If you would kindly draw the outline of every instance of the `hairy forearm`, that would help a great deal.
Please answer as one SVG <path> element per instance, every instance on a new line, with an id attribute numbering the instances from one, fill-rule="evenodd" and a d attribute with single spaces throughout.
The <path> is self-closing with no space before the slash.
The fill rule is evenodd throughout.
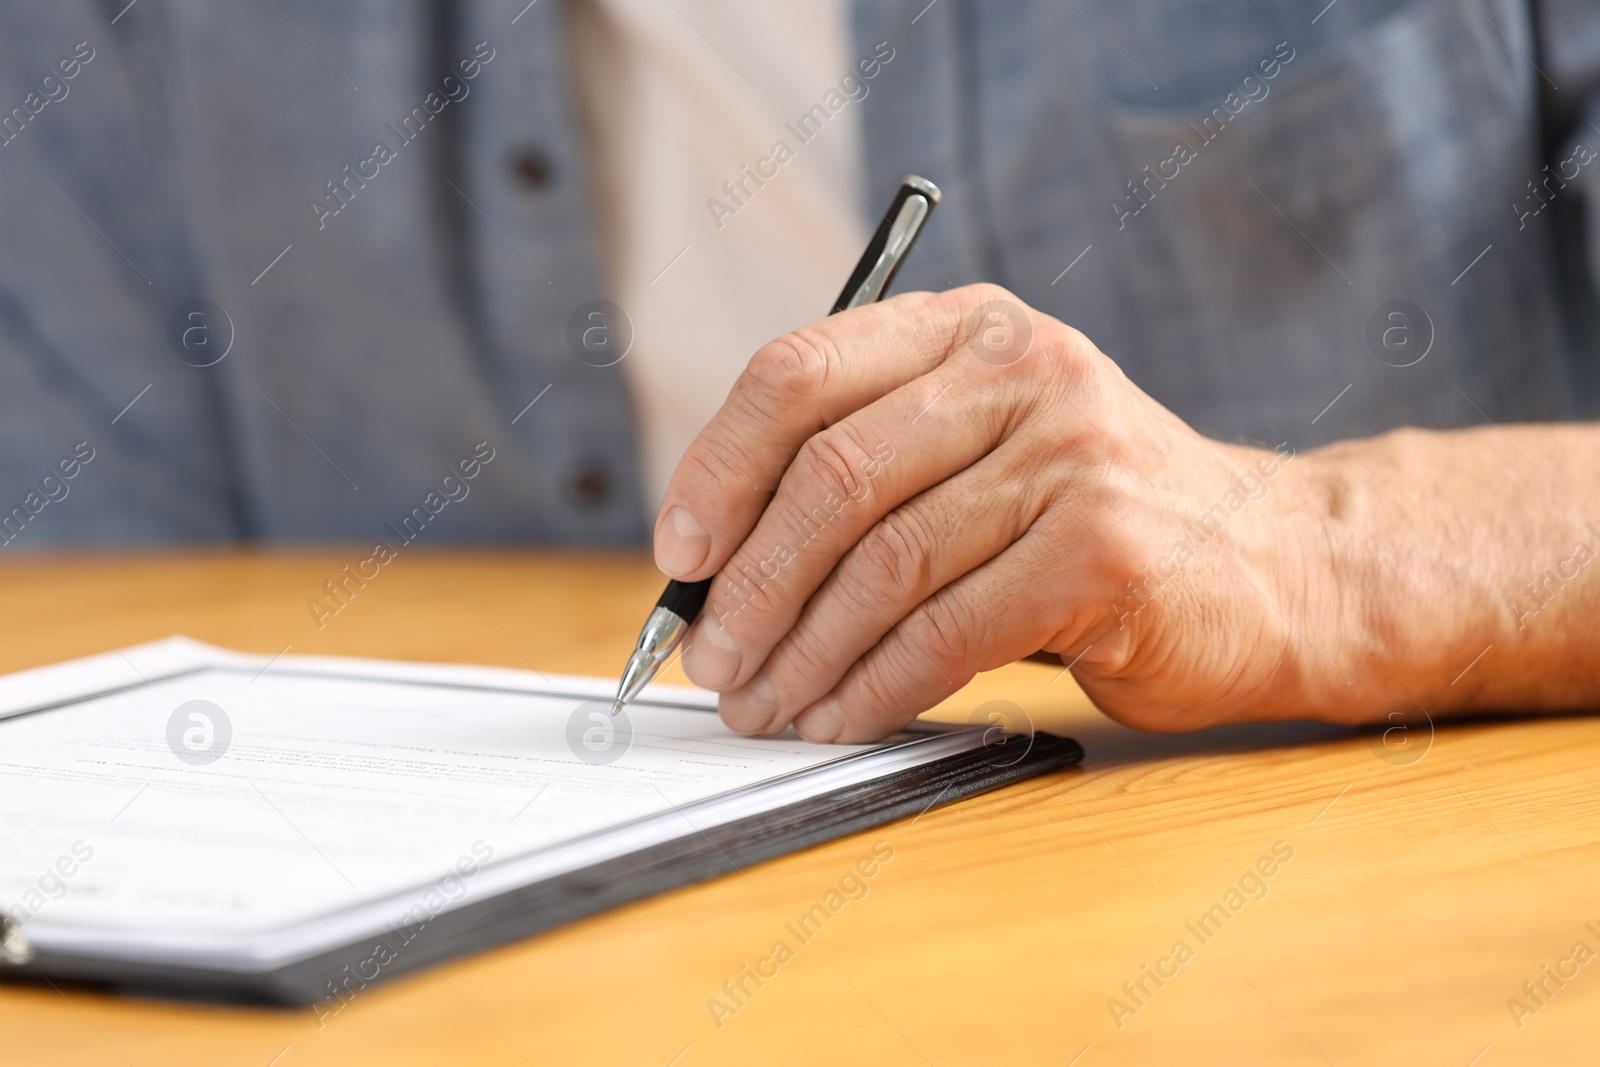
<path id="1" fill-rule="evenodd" d="M 1310 495 L 1336 579 L 1327 604 L 1330 627 L 1318 631 L 1344 683 L 1321 695 L 1327 718 L 1363 719 L 1388 700 L 1414 700 L 1432 713 L 1565 710 L 1600 706 L 1600 655 L 1595 634 L 1600 605 L 1600 426 L 1529 425 L 1442 432 L 1404 431 L 1328 447 L 1305 456 Z"/>

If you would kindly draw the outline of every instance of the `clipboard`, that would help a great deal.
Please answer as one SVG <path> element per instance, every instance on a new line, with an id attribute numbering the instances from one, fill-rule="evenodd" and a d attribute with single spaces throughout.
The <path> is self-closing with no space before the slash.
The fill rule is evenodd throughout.
<path id="1" fill-rule="evenodd" d="M 639 719 L 664 733 L 637 732 L 631 749 L 608 765 L 555 767 L 549 740 L 521 739 L 525 751 L 494 752 L 528 700 L 530 721 L 549 717 L 558 705 L 610 700 L 608 681 L 483 668 L 298 657 L 271 661 L 178 638 L 0 679 L 0 751 L 7 780 L 30 758 L 47 791 L 91 812 L 110 783 L 82 752 L 111 734 L 129 767 L 153 768 L 139 798 L 152 789 L 170 793 L 119 813 L 97 845 L 105 867 L 88 860 L 63 895 L 19 922 L 0 895 L 0 979 L 84 982 L 116 991 L 278 1005 L 342 1002 L 370 986 L 625 904 L 1080 762 L 1084 753 L 1075 741 L 1046 734 L 1010 735 L 983 724 L 969 728 L 918 724 L 877 746 L 827 746 L 722 737 L 710 695 L 655 686 L 641 694 Z M 461 765 L 463 749 L 405 745 L 398 766 L 417 764 L 419 777 L 462 767 L 492 778 L 506 762 L 516 775 L 575 775 L 580 789 L 632 783 L 644 774 L 703 774 L 702 764 L 726 763 L 699 793 L 612 801 L 626 817 L 563 836 L 559 817 L 530 828 L 491 855 L 446 868 L 465 891 L 435 907 L 443 879 L 416 879 L 405 858 L 377 848 L 378 861 L 400 865 L 369 878 L 327 829 L 313 817 L 322 784 L 285 785 L 317 765 L 270 730 L 302 738 L 308 712 L 275 709 L 274 702 L 320 699 L 377 699 L 381 723 L 389 700 L 422 723 L 405 728 L 449 745 L 489 746 Z M 249 833 L 271 833 L 301 877 L 337 885 L 310 852 L 315 849 L 351 886 L 331 894 L 328 906 L 298 880 L 299 910 L 274 911 L 271 901 L 240 908 L 238 929 L 216 908 L 199 928 L 184 931 L 181 910 L 108 887 L 116 906 L 94 902 L 91 878 L 118 878 L 111 865 L 140 862 L 125 838 L 167 830 L 187 802 L 186 788 L 215 808 L 230 803 L 256 816 Z M 253 703 L 234 717 L 232 752 L 192 768 L 147 742 L 154 712 L 183 706 L 202 692 Z M 332 725 L 324 743 L 332 795 L 363 799 L 347 784 L 366 772 Z M 447 797 L 469 785 L 493 801 L 500 786 L 460 777 L 443 787 L 421 777 L 425 790 Z M 168 890 L 162 870 L 123 874 L 149 894 Z M 309 849 L 276 831 L 267 807 L 279 808 Z M 100 734 L 74 732 L 73 720 L 120 724 Z M 0 794 L 0 818 L 18 819 L 15 786 L 9 801 Z M 180 843 L 167 842 L 174 864 L 195 860 Z M 39 870 L 37 847 L 21 861 L 24 878 Z M 208 885 L 228 885 L 227 873 L 212 871 Z M 262 797 L 251 801 L 241 777 Z"/>

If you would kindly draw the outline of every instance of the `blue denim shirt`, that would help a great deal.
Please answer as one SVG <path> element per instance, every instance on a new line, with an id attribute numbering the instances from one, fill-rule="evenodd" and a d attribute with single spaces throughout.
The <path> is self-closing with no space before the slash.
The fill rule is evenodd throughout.
<path id="1" fill-rule="evenodd" d="M 575 312 L 603 295 L 587 166 L 564 65 L 558 0 L 363 0 L 222 5 L 192 0 L 61 0 L 0 13 L 0 543 L 11 549 L 59 544 L 316 539 L 475 541 L 633 543 L 645 537 L 628 397 L 620 370 L 574 359 L 566 337 Z M 863 0 L 854 11 L 860 50 L 886 40 L 896 51 L 863 103 L 870 199 L 881 209 L 905 172 L 933 177 L 948 195 L 898 289 L 992 280 L 1087 333 L 1157 400 L 1212 436 L 1302 447 L 1406 424 L 1447 426 L 1588 416 L 1596 373 L 1595 256 L 1600 229 L 1600 9 L 1587 0 L 1339 0 L 1327 6 L 1282 0 L 1076 0 Z"/>

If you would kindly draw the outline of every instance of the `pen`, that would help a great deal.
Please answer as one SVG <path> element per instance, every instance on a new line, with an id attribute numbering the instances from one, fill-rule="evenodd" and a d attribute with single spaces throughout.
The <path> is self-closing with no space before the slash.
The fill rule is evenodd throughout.
<path id="1" fill-rule="evenodd" d="M 932 182 L 917 176 L 907 176 L 829 314 L 875 302 L 883 296 L 940 198 L 941 192 Z M 694 582 L 670 581 L 647 620 L 622 675 L 611 712 L 615 716 L 645 687 L 680 643 L 706 601 L 713 579 Z"/>

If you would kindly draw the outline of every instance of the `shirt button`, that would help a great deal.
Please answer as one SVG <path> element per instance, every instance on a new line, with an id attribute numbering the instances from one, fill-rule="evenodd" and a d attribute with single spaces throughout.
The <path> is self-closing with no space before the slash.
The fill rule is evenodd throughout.
<path id="1" fill-rule="evenodd" d="M 552 166 L 546 154 L 534 145 L 521 145 L 512 150 L 509 157 L 511 175 L 515 183 L 526 191 L 539 191 L 548 186 L 552 179 Z"/>
<path id="2" fill-rule="evenodd" d="M 594 465 L 581 468 L 569 481 L 568 490 L 570 497 L 583 510 L 593 510 L 602 506 L 610 499 L 613 489 L 612 480 L 608 471 L 603 466 Z"/>

